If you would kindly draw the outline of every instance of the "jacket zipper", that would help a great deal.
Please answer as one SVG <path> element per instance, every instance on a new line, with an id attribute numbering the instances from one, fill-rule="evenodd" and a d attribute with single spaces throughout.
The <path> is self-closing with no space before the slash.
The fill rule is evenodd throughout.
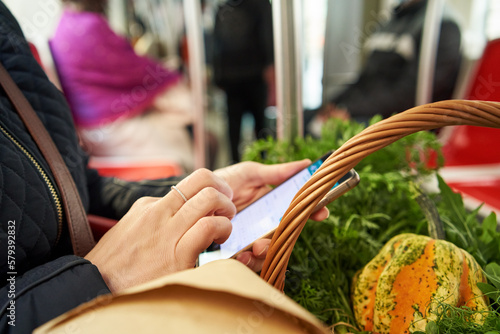
<path id="1" fill-rule="evenodd" d="M 55 244 L 58 243 L 62 233 L 63 215 L 63 211 L 60 199 L 55 187 L 49 178 L 46 173 L 38 162 L 28 150 L 17 140 L 0 124 L 0 131 L 6 135 L 25 155 L 33 164 L 41 176 L 43 180 L 47 186 L 55 204 L 58 218 L 58 231 L 56 240 Z"/>

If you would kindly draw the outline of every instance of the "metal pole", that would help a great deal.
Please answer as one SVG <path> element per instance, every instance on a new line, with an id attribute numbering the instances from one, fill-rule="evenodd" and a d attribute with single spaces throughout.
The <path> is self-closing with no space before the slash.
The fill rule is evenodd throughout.
<path id="1" fill-rule="evenodd" d="M 277 119 L 277 138 L 291 142 L 294 138 L 303 136 L 303 117 L 302 94 L 302 66 L 301 41 L 302 23 L 300 7 L 301 3 L 300 0 L 272 0 L 273 20 L 275 61 L 276 81 L 276 94 L 278 114 Z"/>
<path id="2" fill-rule="evenodd" d="M 432 102 L 434 76 L 438 44 L 440 32 L 440 28 L 444 6 L 444 0 L 430 0 L 427 3 L 420 53 L 418 79 L 417 77 L 416 105 L 420 105 Z"/>
<path id="3" fill-rule="evenodd" d="M 186 29 L 189 55 L 189 69 L 190 85 L 192 90 L 194 114 L 194 133 L 195 155 L 195 168 L 201 168 L 206 166 L 205 133 L 204 125 L 205 101 L 205 95 L 206 89 L 204 76 L 205 72 L 205 57 L 203 35 L 201 8 L 199 0 L 184 0 L 184 13 L 186 25 Z"/>
<path id="4" fill-rule="evenodd" d="M 108 5 L 108 21 L 111 27 L 116 31 L 121 34 L 126 35 L 128 32 L 127 24 L 128 24 L 127 10 L 125 1 L 121 0 L 109 0 Z"/>

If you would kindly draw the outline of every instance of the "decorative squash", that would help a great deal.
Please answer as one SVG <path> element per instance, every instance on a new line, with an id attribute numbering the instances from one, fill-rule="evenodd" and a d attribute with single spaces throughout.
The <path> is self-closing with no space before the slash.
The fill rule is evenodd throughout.
<path id="1" fill-rule="evenodd" d="M 487 300 L 477 286 L 477 282 L 485 282 L 486 280 L 481 268 L 470 254 L 451 243 L 443 240 L 436 240 L 426 236 L 413 234 L 401 234 L 391 239 L 381 250 L 378 255 L 361 270 L 353 283 L 353 305 L 355 318 L 362 329 L 379 333 L 410 333 L 418 330 L 425 331 L 426 323 L 435 319 L 435 311 L 441 303 L 459 306 L 466 306 L 473 310 L 488 310 Z M 484 321 L 479 313 L 474 320 L 477 324 Z"/>

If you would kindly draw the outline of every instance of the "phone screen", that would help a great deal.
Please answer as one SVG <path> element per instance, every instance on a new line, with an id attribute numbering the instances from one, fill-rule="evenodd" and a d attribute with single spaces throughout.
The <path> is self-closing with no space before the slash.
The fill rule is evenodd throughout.
<path id="1" fill-rule="evenodd" d="M 287 180 L 236 214 L 232 221 L 232 231 L 230 236 L 223 244 L 217 245 L 213 245 L 209 251 L 200 254 L 199 261 L 199 265 L 218 259 L 224 259 L 233 257 L 234 255 L 251 244 L 256 240 L 266 236 L 277 228 L 286 210 L 289 206 L 295 195 L 304 184 L 309 180 L 312 175 L 321 165 L 330 154 L 327 154 Z M 343 177 L 337 183 L 332 189 L 352 178 L 356 172 L 352 171 Z M 351 187 L 351 186 L 342 192 L 342 193 Z"/>
<path id="2" fill-rule="evenodd" d="M 314 163 L 281 184 L 238 213 L 232 220 L 233 229 L 231 234 L 227 241 L 220 245 L 220 249 L 222 258 L 230 258 L 240 250 L 247 246 L 252 242 L 264 236 L 270 231 L 276 228 L 279 224 L 283 215 L 298 191 L 309 179 L 315 171 L 319 168 L 323 161 L 319 160 Z"/>

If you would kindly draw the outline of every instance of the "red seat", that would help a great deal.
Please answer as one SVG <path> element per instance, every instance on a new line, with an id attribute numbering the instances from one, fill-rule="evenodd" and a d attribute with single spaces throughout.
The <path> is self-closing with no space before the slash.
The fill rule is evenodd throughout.
<path id="1" fill-rule="evenodd" d="M 138 181 L 148 179 L 150 180 L 181 175 L 183 172 L 181 168 L 177 163 L 164 160 L 147 159 L 143 160 L 122 159 L 110 158 L 101 158 L 91 157 L 88 165 L 90 168 L 97 169 L 100 175 L 115 177 L 129 181 Z"/>
<path id="2" fill-rule="evenodd" d="M 491 145 L 500 142 L 500 129 L 496 129 L 470 126 L 458 126 L 453 128 L 450 138 L 443 147 L 443 151 L 446 166 L 498 163 L 500 162 L 500 145 Z M 474 75 L 468 87 L 465 99 L 472 100 L 495 101 L 500 101 L 500 38 L 489 42 L 486 46 L 482 56 L 479 62 Z"/>
<path id="3" fill-rule="evenodd" d="M 500 129 L 470 126 L 456 126 L 452 130 L 450 138 L 443 147 L 443 153 L 445 160 L 445 166 L 480 165 L 496 163 L 500 163 Z"/>
<path id="4" fill-rule="evenodd" d="M 466 202 L 478 204 L 485 203 L 485 207 L 496 212 L 500 217 L 500 173 L 496 172 L 500 167 L 500 129 L 470 126 L 454 126 L 449 133 L 449 138 L 443 146 L 443 152 L 445 160 L 445 167 L 442 172 L 445 179 L 451 187 L 462 194 Z M 487 43 L 482 56 L 478 63 L 464 99 L 475 100 L 500 101 L 500 39 L 495 39 Z M 445 178 L 450 171 L 456 176 L 452 178 Z M 484 178 L 488 178 L 488 182 L 484 182 Z"/>
<path id="5" fill-rule="evenodd" d="M 95 240 L 97 241 L 110 229 L 119 221 L 100 216 L 92 215 L 93 214 L 89 214 L 87 215 L 88 221 L 90 226 Z"/>
<path id="6" fill-rule="evenodd" d="M 466 99 L 472 100 L 493 101 L 500 101 L 500 69 L 499 65 L 500 55 L 500 38 L 488 42 L 483 52 L 483 54 L 480 60 L 474 76 L 470 83 L 466 97 Z"/>

